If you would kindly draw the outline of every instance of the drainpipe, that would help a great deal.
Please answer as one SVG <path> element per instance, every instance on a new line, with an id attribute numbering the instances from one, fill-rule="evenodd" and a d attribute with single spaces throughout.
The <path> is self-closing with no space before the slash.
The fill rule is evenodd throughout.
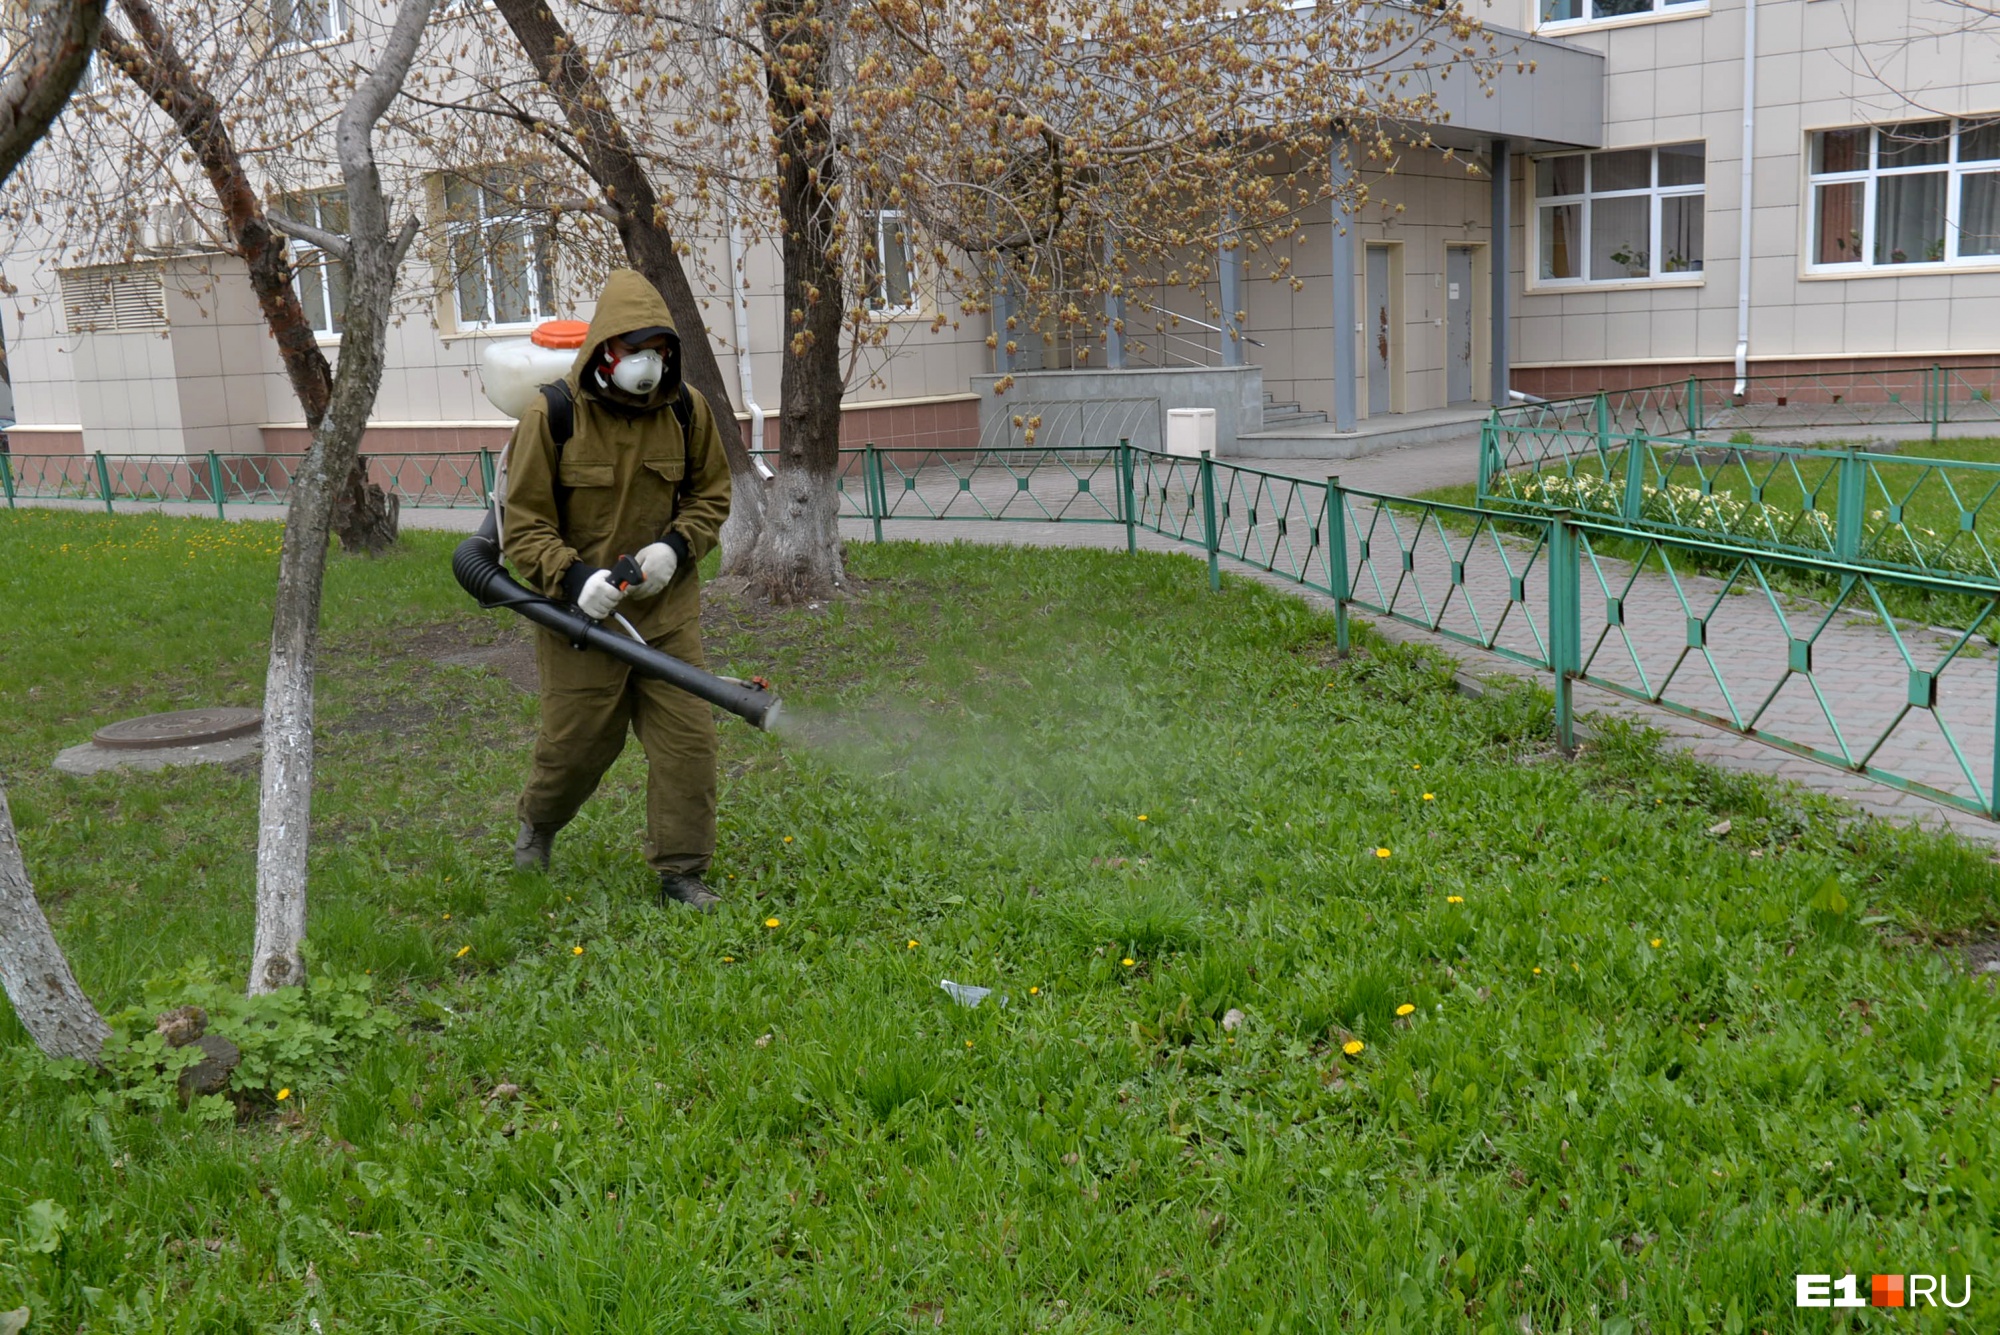
<path id="1" fill-rule="evenodd" d="M 725 190 L 724 203 L 727 226 L 734 312 L 736 359 L 741 396 L 751 421 L 751 447 L 754 467 L 766 482 L 775 476 L 763 459 L 765 412 L 756 401 L 750 348 L 748 288 L 743 228 L 731 195 Z"/>
<path id="2" fill-rule="evenodd" d="M 1738 336 L 1735 352 L 1735 383 L 1732 394 L 1739 398 L 1746 396 L 1751 314 L 1751 255 L 1753 239 L 1753 192 L 1755 157 L 1756 91 L 1756 0 L 1745 0 L 1743 68 L 1744 72 L 1742 154 L 1740 196 Z"/>

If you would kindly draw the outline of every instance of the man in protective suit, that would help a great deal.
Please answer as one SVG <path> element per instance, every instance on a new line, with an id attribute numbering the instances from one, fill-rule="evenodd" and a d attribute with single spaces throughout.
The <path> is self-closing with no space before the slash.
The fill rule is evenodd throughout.
<path id="1" fill-rule="evenodd" d="M 607 280 L 583 344 L 560 388 L 537 395 L 513 432 L 506 457 L 503 552 L 524 582 L 623 633 L 627 625 L 655 649 L 702 666 L 696 563 L 715 547 L 730 504 L 730 476 L 712 410 L 700 394 L 682 383 L 679 337 L 658 291 L 638 272 L 621 268 Z M 536 634 L 541 720 L 529 781 L 518 805 L 517 868 L 547 870 L 556 833 L 570 821 L 623 748 L 628 727 L 638 736 L 648 761 L 646 859 L 659 876 L 661 898 L 709 911 L 721 901 L 703 881 L 715 848 L 717 739 L 709 704 L 673 686 L 645 678 L 607 654 L 573 649 L 564 637 L 543 629 Z M 621 589 L 611 573 L 622 555 L 632 555 L 644 579 Z"/>

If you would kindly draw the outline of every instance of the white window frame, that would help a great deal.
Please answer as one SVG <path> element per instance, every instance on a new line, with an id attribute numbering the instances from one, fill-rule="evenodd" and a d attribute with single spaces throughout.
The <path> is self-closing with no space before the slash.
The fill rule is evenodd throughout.
<path id="1" fill-rule="evenodd" d="M 2000 116 L 1930 118 L 1950 123 L 1948 150 L 1945 162 L 1899 167 L 1880 166 L 1883 136 L 1902 126 L 1928 123 L 1908 120 L 1885 124 L 1834 126 L 1808 131 L 1805 148 L 1806 182 L 1806 221 L 1805 272 L 1812 274 L 1884 274 L 1937 271 L 1952 268 L 1989 268 L 2000 266 L 2000 254 L 1961 255 L 1963 185 L 1965 177 L 2000 173 L 2000 158 L 1961 161 L 1960 144 L 1966 130 L 1990 127 Z M 1880 182 L 1887 177 L 1945 174 L 1944 250 L 1941 258 L 1878 263 L 1875 257 Z M 1862 183 L 1862 229 L 1856 261 L 1819 263 L 1819 193 L 1822 186 Z M 1816 136 L 1854 130 L 1868 131 L 1867 167 L 1852 171 L 1823 173 L 1812 171 Z"/>
<path id="2" fill-rule="evenodd" d="M 270 16 L 273 38 L 272 50 L 280 52 L 305 49 L 345 41 L 349 35 L 350 18 L 346 0 L 270 0 Z M 324 2 L 326 18 L 324 31 L 309 35 L 292 32 L 280 18 L 280 10 L 289 9 L 294 17 L 301 8 Z"/>
<path id="3" fill-rule="evenodd" d="M 313 325 L 314 334 L 324 340 L 337 340 L 341 332 L 338 322 L 340 308 L 336 306 L 330 274 L 331 267 L 345 263 L 337 257 L 327 254 L 310 242 L 294 237 L 287 237 L 288 257 L 293 267 L 294 283 L 304 307 L 305 303 L 305 284 L 317 285 L 321 306 L 326 315 L 325 326 Z M 344 187 L 334 187 L 323 190 L 304 191 L 282 196 L 278 204 L 295 220 L 328 231 L 340 231 L 327 225 L 322 209 L 322 201 L 328 196 L 338 194 L 344 199 Z M 302 216 L 297 211 L 302 204 L 310 206 L 310 216 Z"/>
<path id="4" fill-rule="evenodd" d="M 1534 20 L 1532 27 L 1535 32 L 1561 32 L 1630 23 L 1652 22 L 1664 19 L 1699 17 L 1710 13 L 1710 0 L 1651 0 L 1649 8 L 1626 14 L 1597 16 L 1594 11 L 1599 0 L 1576 0 L 1583 13 L 1576 17 L 1549 17 L 1550 11 L 1560 0 L 1532 0 Z"/>
<path id="5" fill-rule="evenodd" d="M 888 225 L 892 222 L 906 224 L 907 216 L 901 209 L 866 209 L 863 216 L 869 220 L 873 238 L 873 263 L 875 271 L 866 300 L 868 312 L 871 316 L 885 319 L 920 314 L 922 309 L 921 287 L 916 253 L 906 225 L 902 230 L 901 245 L 908 282 L 907 301 L 901 305 L 889 305 L 887 299 L 888 268 L 885 262 L 890 238 Z"/>
<path id="6" fill-rule="evenodd" d="M 1705 141 L 1688 140 L 1671 144 L 1604 149 L 1591 152 L 1541 155 L 1532 160 L 1529 174 L 1531 233 L 1529 241 L 1531 288 L 1594 289 L 1641 285 L 1680 284 L 1698 285 L 1705 281 L 1705 253 L 1700 262 L 1703 267 L 1672 271 L 1660 268 L 1662 201 L 1673 198 L 1702 197 L 1705 214 L 1707 156 Z M 1596 201 L 1648 198 L 1648 275 L 1599 278 L 1589 275 L 1594 251 L 1593 218 Z M 1581 205 L 1580 249 L 1584 276 L 1556 278 L 1540 276 L 1543 209 L 1550 206 Z M 1603 154 L 1645 151 L 1649 158 L 1649 185 L 1625 190 L 1593 192 L 1595 160 Z M 1703 149 L 1703 181 L 1694 184 L 1667 186 L 1659 185 L 1661 150 L 1701 142 Z M 1543 197 L 1535 192 L 1541 162 L 1578 157 L 1585 159 L 1584 192 Z M 1707 231 L 1704 217 L 1704 252 Z"/>
<path id="7" fill-rule="evenodd" d="M 549 230 L 549 221 L 532 208 L 505 200 L 505 190 L 495 188 L 491 180 L 462 175 L 456 178 L 474 190 L 478 216 L 471 220 L 452 218 L 448 201 L 445 206 L 447 255 L 451 268 L 451 301 L 455 328 L 461 331 L 529 329 L 553 316 L 554 275 L 542 273 L 541 234 Z M 531 243 L 524 248 L 525 268 L 523 278 L 528 297 L 529 313 L 525 320 L 513 321 L 467 319 L 459 305 L 462 277 L 457 268 L 460 239 L 470 233 L 477 233 L 486 309 L 494 312 L 495 276 L 491 268 L 494 249 L 486 233 L 515 223 L 524 226 Z M 505 212 L 488 211 L 493 200 L 509 205 Z M 546 288 L 551 297 L 546 308 L 542 299 Z M 440 182 L 441 193 L 449 184 Z"/>

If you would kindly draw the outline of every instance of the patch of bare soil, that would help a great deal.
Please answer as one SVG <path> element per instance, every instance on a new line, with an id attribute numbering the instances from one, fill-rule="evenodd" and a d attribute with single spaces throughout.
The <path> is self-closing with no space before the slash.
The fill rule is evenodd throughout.
<path id="1" fill-rule="evenodd" d="M 475 620 L 454 620 L 415 628 L 405 638 L 406 652 L 441 666 L 484 669 L 495 673 L 523 692 L 534 694 L 537 684 L 533 633 L 527 623 L 511 624 L 488 617 Z"/>
<path id="2" fill-rule="evenodd" d="M 2000 976 L 2000 936 L 1972 942 L 1965 947 L 1965 958 L 1969 971 L 1975 975 Z"/>
<path id="3" fill-rule="evenodd" d="M 836 599 L 793 606 L 778 606 L 749 592 L 746 581 L 738 577 L 721 577 L 702 585 L 701 626 L 712 664 L 726 656 L 736 659 L 739 669 L 785 658 L 789 671 L 824 685 L 839 676 L 829 677 L 831 650 L 827 628 L 835 605 L 856 603 L 903 581 L 859 581 L 850 575 Z M 784 682 L 777 683 L 782 695 Z"/>

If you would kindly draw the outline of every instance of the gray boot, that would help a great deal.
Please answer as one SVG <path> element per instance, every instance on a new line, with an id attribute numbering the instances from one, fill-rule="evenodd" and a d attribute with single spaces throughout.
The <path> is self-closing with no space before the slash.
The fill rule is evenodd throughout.
<path id="1" fill-rule="evenodd" d="M 714 911 L 723 901 L 697 876 L 666 872 L 661 872 L 660 877 L 661 907 L 665 907 L 670 902 L 678 902 L 705 913 Z"/>
<path id="2" fill-rule="evenodd" d="M 525 872 L 536 871 L 547 873 L 550 867 L 553 842 L 558 828 L 541 829 L 523 821 L 514 850 L 514 863 L 516 870 Z"/>

